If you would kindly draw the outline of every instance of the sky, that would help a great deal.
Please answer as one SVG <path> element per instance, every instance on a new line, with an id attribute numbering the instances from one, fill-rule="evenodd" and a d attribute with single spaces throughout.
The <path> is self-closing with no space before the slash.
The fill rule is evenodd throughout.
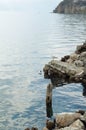
<path id="1" fill-rule="evenodd" d="M 57 4 L 62 0 L 0 0 L 0 10 L 29 10 L 27 9 L 31 8 L 32 4 L 34 6 L 35 5 L 36 6 L 42 4 L 44 7 L 44 5 L 49 6 L 54 6 L 52 5 Z"/>

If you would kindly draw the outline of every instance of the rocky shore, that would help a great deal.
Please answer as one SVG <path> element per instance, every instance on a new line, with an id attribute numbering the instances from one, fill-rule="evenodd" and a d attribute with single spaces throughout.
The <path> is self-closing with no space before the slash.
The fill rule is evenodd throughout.
<path id="1" fill-rule="evenodd" d="M 53 60 L 48 63 L 48 65 L 47 63 L 43 69 L 44 73 L 44 77 L 52 80 L 50 84 L 48 84 L 46 92 L 46 126 L 42 129 L 45 130 L 86 130 L 86 110 L 79 110 L 75 112 L 71 113 L 65 113 L 57 114 L 54 118 L 53 116 L 52 99 L 52 93 L 54 86 L 58 86 L 70 83 L 82 83 L 83 86 L 86 91 L 86 42 L 82 43 L 84 44 L 78 46 L 73 54 L 67 55 L 61 58 L 61 60 Z M 32 127 L 31 130 L 37 130 L 39 129 L 37 128 Z M 26 130 L 30 130 L 29 128 L 24 129 Z"/>
<path id="2" fill-rule="evenodd" d="M 86 130 L 86 111 L 82 110 L 76 111 L 78 112 L 70 113 L 65 113 L 57 114 L 57 115 L 52 122 L 51 119 L 53 110 L 52 109 L 52 91 L 54 86 L 58 86 L 70 83 L 82 83 L 83 86 L 86 91 L 86 42 L 85 42 L 81 45 L 77 46 L 77 47 L 74 53 L 70 55 L 67 55 L 61 58 L 61 60 L 53 60 L 46 64 L 43 70 L 44 72 L 44 77 L 47 78 L 51 79 L 51 85 L 50 83 L 47 87 L 46 100 L 46 107 L 47 117 L 51 118 L 49 119 L 51 120 L 46 120 L 46 127 L 43 128 L 43 130 Z"/>
<path id="3" fill-rule="evenodd" d="M 86 0 L 63 0 L 53 11 L 54 13 L 58 13 L 71 14 L 86 14 Z"/>
<path id="4" fill-rule="evenodd" d="M 47 64 L 45 66 L 43 70 L 44 72 L 44 77 L 46 78 L 50 78 L 53 84 L 56 83 L 52 81 L 56 81 L 57 82 L 56 84 L 57 86 L 67 83 L 83 83 L 81 84 L 86 85 L 86 41 L 85 43 L 81 44 L 83 45 L 77 46 L 76 50 L 73 54 L 64 56 L 64 57 L 60 59 L 62 60 L 53 60 L 51 61 Z"/>
<path id="5" fill-rule="evenodd" d="M 86 111 L 80 110 L 74 113 L 63 113 L 59 114 L 55 117 L 54 121 L 48 120 L 46 122 L 46 126 L 41 130 L 86 130 Z M 32 129 L 28 128 L 24 129 L 26 130 L 38 130 L 38 128 L 34 127 L 30 128 Z"/>
<path id="6" fill-rule="evenodd" d="M 86 112 L 82 110 L 80 110 L 74 113 L 66 113 L 58 114 L 56 117 L 54 122 L 50 121 L 47 121 L 46 125 L 47 126 L 42 129 L 45 130 L 86 130 Z"/>

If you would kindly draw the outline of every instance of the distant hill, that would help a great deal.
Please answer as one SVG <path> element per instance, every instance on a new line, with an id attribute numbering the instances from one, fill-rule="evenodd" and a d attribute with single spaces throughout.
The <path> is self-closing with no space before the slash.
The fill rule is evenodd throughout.
<path id="1" fill-rule="evenodd" d="M 52 11 L 55 13 L 59 13 L 72 14 L 86 14 L 86 0 L 64 0 L 55 8 L 56 9 Z"/>

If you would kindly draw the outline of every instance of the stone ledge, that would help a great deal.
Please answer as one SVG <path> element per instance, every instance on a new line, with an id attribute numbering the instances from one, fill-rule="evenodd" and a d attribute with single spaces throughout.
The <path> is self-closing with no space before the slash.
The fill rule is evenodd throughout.
<path id="1" fill-rule="evenodd" d="M 65 56 L 58 61 L 59 60 L 53 60 L 48 63 L 48 65 L 47 63 L 43 69 L 44 73 L 44 77 L 46 78 L 50 78 L 51 80 L 55 78 L 55 79 L 57 78 L 58 83 L 59 81 L 63 83 L 64 81 L 64 83 L 68 82 L 72 83 L 76 82 L 74 83 L 82 83 L 86 84 L 86 43 L 85 43 L 80 46 L 78 46 L 75 52 L 75 53 L 72 54 L 68 56 Z"/>

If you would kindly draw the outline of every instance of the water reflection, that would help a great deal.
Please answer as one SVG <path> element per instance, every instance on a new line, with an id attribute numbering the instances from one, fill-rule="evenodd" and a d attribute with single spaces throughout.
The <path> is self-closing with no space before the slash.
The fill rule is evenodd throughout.
<path id="1" fill-rule="evenodd" d="M 43 80 L 43 75 L 37 74 L 42 70 L 44 65 L 49 61 L 50 61 L 52 56 L 61 57 L 68 53 L 69 54 L 74 51 L 77 44 L 81 44 L 86 38 L 86 17 L 78 15 L 63 15 L 47 13 L 43 14 L 36 15 L 35 13 L 30 14 L 29 12 L 1 12 L 0 15 L 1 19 L 0 24 L 0 130 L 19 130 L 23 129 L 27 126 L 37 126 L 40 130 L 44 126 L 45 118 L 46 117 L 45 100 L 46 87 L 49 81 L 44 79 Z M 56 113 L 66 111 L 74 111 L 81 108 L 86 110 L 86 101 L 82 95 L 82 86 L 79 84 L 74 84 L 68 85 L 68 84 L 61 87 L 57 87 L 54 91 L 54 112 Z M 85 94 L 85 88 L 84 91 Z"/>

